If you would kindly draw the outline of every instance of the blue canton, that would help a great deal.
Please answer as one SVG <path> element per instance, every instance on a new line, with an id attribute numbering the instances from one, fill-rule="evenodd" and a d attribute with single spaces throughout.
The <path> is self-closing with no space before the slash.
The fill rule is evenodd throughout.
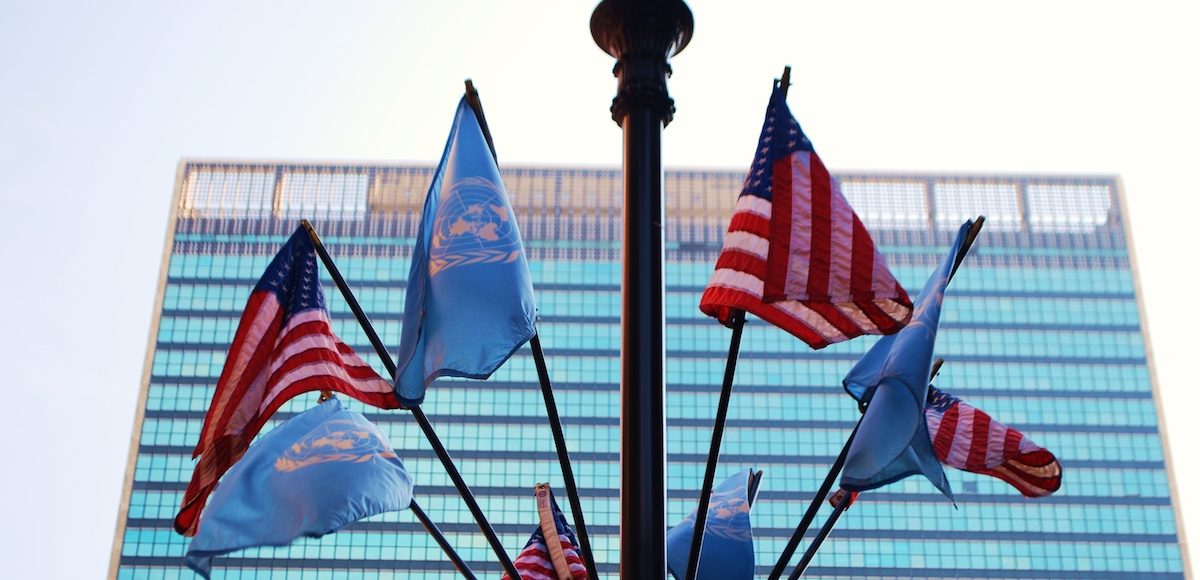
<path id="1" fill-rule="evenodd" d="M 326 303 L 317 273 L 316 251 L 306 231 L 300 226 L 272 261 L 255 287 L 254 291 L 269 291 L 274 293 L 284 309 L 284 318 L 286 319 L 300 312 L 311 309 L 326 309 Z"/>
<path id="2" fill-rule="evenodd" d="M 777 86 L 772 94 L 752 167 L 743 187 L 742 195 L 754 195 L 769 201 L 772 197 L 772 173 L 774 161 L 798 151 L 813 151 L 812 143 L 803 132 L 787 105 L 781 90 Z"/>
<path id="3" fill-rule="evenodd" d="M 947 411 L 959 399 L 930 385 L 927 397 L 927 406 L 943 413 Z"/>

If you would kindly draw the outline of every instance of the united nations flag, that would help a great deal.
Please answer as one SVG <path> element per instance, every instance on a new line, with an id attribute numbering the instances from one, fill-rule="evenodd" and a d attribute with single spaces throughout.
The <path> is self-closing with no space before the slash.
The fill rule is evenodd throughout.
<path id="1" fill-rule="evenodd" d="M 536 312 L 533 299 L 533 289 L 520 234 L 508 196 L 478 120 L 464 97 L 459 104 L 449 138 L 427 196 L 410 270 L 394 391 L 405 405 L 419 405 L 424 399 L 426 387 L 441 375 L 485 380 L 510 357 L 513 352 L 534 336 Z"/>
<path id="2" fill-rule="evenodd" d="M 882 338 L 857 362 L 842 382 L 845 391 L 861 403 L 869 403 L 855 437 L 848 450 L 840 484 L 846 490 L 858 492 L 876 489 L 912 475 L 922 474 L 943 494 L 953 499 L 948 481 L 932 446 L 925 416 L 925 408 L 942 303 L 947 286 L 961 260 L 982 223 L 968 221 L 962 225 L 944 261 L 931 275 L 915 303 L 911 322 L 897 333 Z"/>
<path id="3" fill-rule="evenodd" d="M 359 413 L 345 409 L 335 397 L 288 420 L 261 438 L 229 471 L 213 493 L 200 519 L 199 530 L 186 551 L 186 565 L 208 579 L 213 557 L 249 547 L 286 545 L 301 536 L 320 537 L 368 516 L 407 508 L 412 500 L 413 481 L 383 433 Z"/>
<path id="4" fill-rule="evenodd" d="M 754 561 L 753 538 L 750 515 L 754 493 L 749 492 L 754 470 L 746 469 L 735 473 L 714 489 L 711 494 L 696 580 L 751 580 L 754 574 Z M 675 579 L 681 580 L 685 577 L 696 520 L 696 510 L 666 533 L 668 570 Z"/>

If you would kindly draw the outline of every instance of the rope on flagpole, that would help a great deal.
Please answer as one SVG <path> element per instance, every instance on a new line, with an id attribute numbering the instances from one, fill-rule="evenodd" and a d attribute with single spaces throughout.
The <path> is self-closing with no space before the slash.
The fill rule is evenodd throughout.
<path id="1" fill-rule="evenodd" d="M 476 521 L 480 529 L 484 534 L 500 562 L 511 577 L 516 578 L 520 576 L 474 497 L 423 411 L 419 406 L 412 406 L 409 410 L 419 425 Z M 396 375 L 396 365 L 359 303 L 330 256 L 316 231 L 308 220 L 302 220 L 301 225 L 305 228 L 330 276 L 338 287 L 393 380 Z M 469 568 L 459 568 L 466 577 L 474 577 Z M 463 561 L 456 554 L 452 556 L 447 554 L 456 565 Z M 444 550 L 450 547 L 448 543 L 444 544 L 440 543 Z"/>

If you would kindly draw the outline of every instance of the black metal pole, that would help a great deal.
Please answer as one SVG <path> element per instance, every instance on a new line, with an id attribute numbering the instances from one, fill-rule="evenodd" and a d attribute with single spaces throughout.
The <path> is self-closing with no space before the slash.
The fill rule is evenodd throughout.
<path id="1" fill-rule="evenodd" d="M 461 558 L 450 544 L 441 531 L 420 506 L 414 498 L 410 503 L 409 508 L 414 514 L 428 533 L 432 536 L 459 572 L 466 578 L 470 580 L 475 580 L 477 578 L 467 564 Z"/>
<path id="2" fill-rule="evenodd" d="M 821 504 L 828 495 L 837 476 L 843 467 L 851 444 L 855 437 L 861 422 L 861 417 L 845 443 L 842 449 L 817 492 L 814 496 L 804 516 L 789 540 L 769 576 L 769 580 L 777 580 L 781 577 L 801 540 L 815 518 Z"/>
<path id="3" fill-rule="evenodd" d="M 986 218 L 980 214 L 972 223 L 968 230 L 967 236 L 962 247 L 957 255 L 950 275 L 951 280 L 969 251 L 982 228 Z"/>
<path id="4" fill-rule="evenodd" d="M 836 507 L 818 533 L 812 544 L 806 551 L 800 562 L 789 577 L 789 580 L 795 580 L 801 577 L 823 542 L 828 536 L 840 516 L 849 505 L 853 497 L 853 493 L 846 493 Z"/>
<path id="5" fill-rule="evenodd" d="M 717 408 L 705 472 L 699 498 L 685 578 L 687 580 L 695 580 L 698 570 L 707 516 L 727 415 L 743 329 L 745 322 L 745 311 L 735 311 L 730 318 L 732 332 L 725 370 Z"/>
<path id="6" fill-rule="evenodd" d="M 662 129 L 672 118 L 674 107 L 667 90 L 668 54 L 676 54 L 689 42 L 693 27 L 692 13 L 682 0 L 603 0 L 594 10 L 589 27 L 597 45 L 618 60 L 614 70 L 619 86 L 611 110 L 614 119 L 623 129 L 624 153 L 624 206 L 622 302 L 620 577 L 652 580 L 666 577 L 666 524 L 664 336 L 664 250 L 661 148 Z"/>
<path id="7" fill-rule="evenodd" d="M 409 410 L 423 432 L 475 519 L 480 529 L 484 534 L 500 562 L 512 579 L 521 577 L 499 540 L 468 486 L 423 411 L 419 406 L 412 406 Z M 330 256 L 312 225 L 306 220 L 302 220 L 301 224 L 307 231 L 319 256 L 333 280 L 338 287 L 390 375 L 395 378 L 397 367 L 359 303 Z"/>
<path id="8" fill-rule="evenodd" d="M 803 536 L 807 531 L 815 517 L 820 506 L 832 488 L 833 481 L 840 472 L 845 462 L 850 446 L 856 435 L 862 420 L 861 416 L 854 429 L 848 438 L 818 491 L 814 496 L 800 523 L 789 540 L 769 576 L 769 580 L 776 580 L 780 578 Z M 930 383 L 936 377 L 945 361 L 940 357 L 933 364 L 930 375 Z M 860 411 L 865 412 L 865 407 L 860 406 Z"/>
<path id="9" fill-rule="evenodd" d="M 588 537 L 579 493 L 577 488 L 566 442 L 539 336 L 535 334 L 530 342 L 557 454 L 575 523 L 581 550 L 587 569 L 590 580 L 598 580 L 598 573 Z"/>

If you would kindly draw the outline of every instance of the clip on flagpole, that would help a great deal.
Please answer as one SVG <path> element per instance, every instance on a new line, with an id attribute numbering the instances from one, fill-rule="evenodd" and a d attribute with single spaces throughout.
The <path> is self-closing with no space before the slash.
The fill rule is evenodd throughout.
<path id="1" fill-rule="evenodd" d="M 571 509 L 582 554 L 590 580 L 598 580 L 597 569 L 585 523 L 584 514 L 574 476 L 560 418 L 554 397 L 553 390 L 539 336 L 535 333 L 530 343 L 535 363 L 560 466 Z M 493 139 L 484 113 L 479 95 L 471 79 L 464 80 L 467 102 L 475 114 L 494 161 L 498 162 Z"/>
<path id="2" fill-rule="evenodd" d="M 414 406 L 408 409 L 420 427 L 475 519 L 480 529 L 488 540 L 499 561 L 512 578 L 520 578 L 519 574 L 479 506 L 470 489 L 465 482 L 426 416 L 419 406 Z M 338 287 L 393 380 L 396 374 L 396 365 L 346 282 L 330 256 L 310 222 L 302 219 L 301 223 L 309 235 L 318 254 L 334 282 Z M 456 565 L 463 562 L 456 554 L 450 555 L 453 550 L 448 543 L 439 542 L 443 550 L 450 549 L 447 554 Z M 474 577 L 464 562 L 459 570 L 464 576 Z"/>

